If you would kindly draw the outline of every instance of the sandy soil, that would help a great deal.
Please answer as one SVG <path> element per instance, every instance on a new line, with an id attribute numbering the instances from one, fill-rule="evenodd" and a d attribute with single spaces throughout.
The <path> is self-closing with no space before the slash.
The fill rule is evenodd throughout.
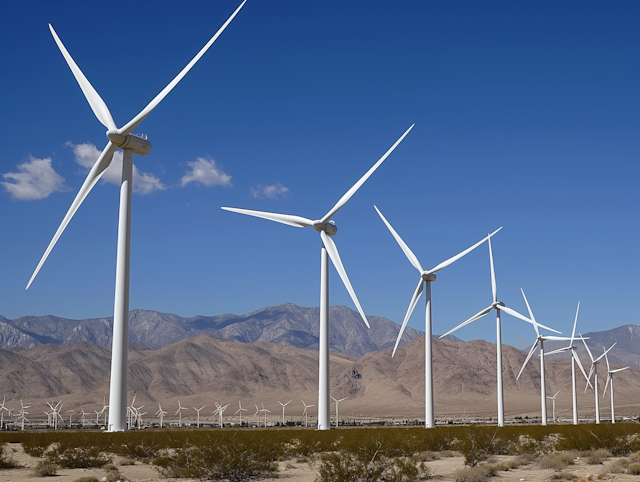
<path id="1" fill-rule="evenodd" d="M 638 482 L 640 478 L 632 475 L 611 473 L 616 458 L 609 459 L 601 465 L 589 465 L 579 458 L 573 464 L 558 474 L 551 469 L 542 469 L 535 463 L 512 470 L 501 472 L 490 480 L 494 482 L 547 482 L 563 473 L 570 473 L 583 481 L 594 480 L 625 482 Z M 6 450 L 12 453 L 12 458 L 21 465 L 21 468 L 0 470 L 0 482 L 12 482 L 44 480 L 33 475 L 33 468 L 41 459 L 32 457 L 24 452 L 21 444 L 7 444 Z M 200 482 L 194 479 L 169 479 L 162 476 L 155 467 L 138 462 L 134 465 L 120 465 L 118 456 L 113 458 L 125 480 L 132 482 Z M 314 482 L 316 478 L 313 462 L 304 462 L 293 459 L 279 463 L 279 475 L 275 478 L 264 479 L 265 482 Z M 445 482 L 455 482 L 457 470 L 464 467 L 464 459 L 460 455 L 427 462 L 433 479 Z M 72 482 L 81 477 L 93 476 L 102 481 L 106 473 L 104 469 L 60 469 L 57 475 L 51 479 L 57 482 Z M 509 456 L 493 457 L 498 462 L 509 460 Z"/>

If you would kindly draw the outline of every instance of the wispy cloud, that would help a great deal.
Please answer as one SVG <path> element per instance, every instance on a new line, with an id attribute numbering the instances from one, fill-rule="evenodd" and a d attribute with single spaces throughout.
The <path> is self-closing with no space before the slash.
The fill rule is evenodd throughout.
<path id="1" fill-rule="evenodd" d="M 290 195 L 290 190 L 277 181 L 270 185 L 257 184 L 255 188 L 250 188 L 251 195 L 255 198 L 268 199 L 280 199 Z"/>
<path id="2" fill-rule="evenodd" d="M 143 195 L 158 191 L 165 190 L 166 186 L 155 175 L 148 173 L 140 172 L 134 164 L 133 169 L 133 182 L 132 184 L 133 192 Z M 94 165 L 101 153 L 92 143 L 74 144 L 68 141 L 66 145 L 72 148 L 77 163 L 88 170 Z M 121 185 L 123 154 L 121 150 L 117 150 L 110 165 L 102 176 L 102 180 L 117 185 Z"/>
<path id="3" fill-rule="evenodd" d="M 232 187 L 231 176 L 225 173 L 216 163 L 213 159 L 208 159 L 199 157 L 194 161 L 186 162 L 190 169 L 183 177 L 181 181 L 181 186 L 183 187 L 192 182 L 196 182 L 208 187 L 220 185 L 226 187 Z"/>
<path id="4" fill-rule="evenodd" d="M 11 172 L 2 175 L 7 181 L 0 183 L 10 194 L 13 199 L 18 200 L 36 200 L 48 197 L 51 193 L 65 191 L 69 189 L 65 184 L 64 178 L 55 172 L 51 164 L 51 158 L 39 159 L 30 156 L 30 160 L 17 166 L 19 172 Z"/>

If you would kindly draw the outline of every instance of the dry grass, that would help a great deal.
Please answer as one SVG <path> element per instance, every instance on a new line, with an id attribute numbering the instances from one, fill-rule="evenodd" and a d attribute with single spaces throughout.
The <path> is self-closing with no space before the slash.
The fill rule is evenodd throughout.
<path id="1" fill-rule="evenodd" d="M 628 466 L 628 473 L 634 475 L 640 475 L 640 463 L 633 463 Z"/>
<path id="2" fill-rule="evenodd" d="M 37 477 L 49 477 L 57 475 L 58 466 L 55 464 L 47 460 L 42 460 L 37 463 L 33 469 L 32 474 Z"/>
<path id="3" fill-rule="evenodd" d="M 552 469 L 558 472 L 570 465 L 573 465 L 577 454 L 570 452 L 552 452 L 541 457 L 539 464 L 541 468 L 548 469 Z"/>
<path id="4" fill-rule="evenodd" d="M 593 449 L 587 452 L 583 452 L 581 456 L 582 456 L 587 464 L 592 465 L 600 465 L 609 458 L 613 456 L 610 451 L 604 448 L 598 449 Z"/>

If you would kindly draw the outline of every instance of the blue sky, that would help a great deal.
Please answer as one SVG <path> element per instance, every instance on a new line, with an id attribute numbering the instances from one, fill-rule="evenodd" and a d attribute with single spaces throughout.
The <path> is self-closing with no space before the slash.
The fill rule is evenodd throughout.
<path id="1" fill-rule="evenodd" d="M 134 158 L 138 172 L 133 203 L 131 306 L 183 315 L 241 313 L 284 302 L 316 307 L 319 299 L 319 236 L 311 228 L 299 229 L 219 210 L 222 205 L 320 218 L 414 122 L 414 130 L 334 218 L 340 230 L 334 239 L 365 312 L 401 322 L 419 277 L 372 208 L 375 203 L 427 268 L 470 246 L 491 231 L 504 226 L 493 242 L 500 300 L 524 313 L 520 287 L 524 288 L 539 321 L 569 332 L 578 299 L 582 301 L 579 329 L 584 332 L 640 322 L 636 305 L 640 286 L 638 166 L 640 47 L 638 2 L 267 2 L 251 0 L 194 68 L 135 131 L 147 133 L 154 149 L 148 156 Z M 48 30 L 49 21 L 121 126 L 130 120 L 176 75 L 218 29 L 240 2 L 220 1 L 160 5 L 156 2 L 131 2 L 114 10 L 96 2 L 12 2 L 0 20 L 3 45 L 0 216 L 0 313 L 9 318 L 49 314 L 72 318 L 112 316 L 118 204 L 117 172 L 98 184 L 78 211 L 28 292 L 23 289 L 84 179 L 94 153 L 106 144 L 105 129 L 95 118 Z M 433 287 L 434 332 L 441 334 L 491 303 L 488 250 L 485 245 L 440 273 Z M 505 316 L 504 341 L 521 347 L 531 341 L 533 329 Z M 462 338 L 496 340 L 492 316 L 455 333 Z M 331 304 L 354 306 L 332 267 Z M 424 297 L 409 325 L 424 330 Z"/>

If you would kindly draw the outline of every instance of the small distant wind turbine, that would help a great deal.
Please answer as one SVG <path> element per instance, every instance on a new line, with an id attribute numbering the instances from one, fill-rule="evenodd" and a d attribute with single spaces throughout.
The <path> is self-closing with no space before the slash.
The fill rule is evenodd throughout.
<path id="1" fill-rule="evenodd" d="M 259 429 L 260 425 L 260 419 L 259 415 L 261 411 L 258 407 L 257 404 L 255 404 L 256 410 L 254 417 L 256 417 L 257 422 L 257 426 Z M 265 423 L 265 427 L 266 429 L 266 425 Z"/>
<path id="2" fill-rule="evenodd" d="M 160 428 L 163 428 L 163 417 L 168 413 L 167 411 L 163 411 L 161 407 L 161 405 L 159 402 L 159 409 L 156 413 L 155 415 L 160 417 Z"/>
<path id="3" fill-rule="evenodd" d="M 206 407 L 204 406 L 203 406 L 199 409 L 193 407 L 195 411 L 196 409 L 197 415 L 197 428 L 201 427 L 200 426 L 199 418 L 200 416 L 200 411 Z"/>
<path id="4" fill-rule="evenodd" d="M 62 54 L 73 73 L 96 117 L 107 129 L 108 143 L 95 163 L 32 275 L 26 289 L 28 289 L 68 224 L 91 190 L 111 163 L 115 151 L 118 147 L 123 150 L 123 158 L 118 233 L 112 352 L 110 399 L 110 416 L 109 431 L 124 431 L 126 426 L 127 375 L 128 367 L 127 353 L 128 347 L 129 285 L 131 204 L 133 169 L 133 154 L 146 155 L 151 151 L 151 144 L 145 137 L 132 134 L 133 130 L 147 117 L 205 53 L 243 6 L 244 1 L 218 31 L 190 62 L 144 109 L 122 128 L 118 129 L 106 104 L 87 79 L 70 55 L 51 25 L 50 30 Z"/>
<path id="5" fill-rule="evenodd" d="M 67 411 L 70 415 L 69 422 L 69 428 L 73 427 L 72 426 L 72 416 L 75 411 L 76 410 L 69 410 Z"/>
<path id="6" fill-rule="evenodd" d="M 435 426 L 433 383 L 432 328 L 431 303 L 431 283 L 436 280 L 436 272 L 448 266 L 473 250 L 499 231 L 500 228 L 471 247 L 455 256 L 441 263 L 430 270 L 424 270 L 416 256 L 402 239 L 374 204 L 374 207 L 410 262 L 420 272 L 420 278 L 401 327 L 392 354 L 394 356 L 407 324 L 426 284 L 425 344 L 425 428 L 431 428 Z"/>
<path id="7" fill-rule="evenodd" d="M 31 406 L 32 405 L 27 405 L 25 406 L 22 401 L 23 400 L 20 400 L 21 406 L 21 410 L 19 411 L 18 420 L 21 420 L 21 430 L 24 431 L 24 425 L 25 421 L 28 422 L 28 419 L 26 418 L 26 414 L 30 413 L 25 410 Z"/>
<path id="8" fill-rule="evenodd" d="M 57 426 L 58 418 L 61 418 L 60 413 L 63 404 L 62 400 L 55 405 L 55 407 L 50 403 L 47 402 L 47 405 L 51 408 L 53 421 L 54 427 L 53 425 L 54 430 L 57 430 Z"/>
<path id="9" fill-rule="evenodd" d="M 309 426 L 308 425 L 308 408 L 314 407 L 316 405 L 307 405 L 303 400 L 302 402 L 305 408 L 304 409 L 303 414 L 305 417 L 305 427 Z"/>
<path id="10" fill-rule="evenodd" d="M 186 408 L 181 406 L 180 402 L 178 399 L 178 404 L 179 406 L 177 412 L 174 414 L 179 415 L 179 422 L 178 427 L 182 426 L 181 425 L 181 414 L 182 410 L 189 410 Z"/>
<path id="11" fill-rule="evenodd" d="M 282 406 L 283 412 L 282 421 L 283 427 L 285 424 L 285 408 L 292 400 L 289 401 L 283 404 L 282 402 L 278 401 Z"/>
<path id="12" fill-rule="evenodd" d="M 82 425 L 83 429 L 86 425 L 86 415 L 90 413 L 86 412 L 82 409 L 81 408 L 82 415 L 80 421 Z"/>
<path id="13" fill-rule="evenodd" d="M 613 425 L 615 422 L 615 417 L 614 394 L 614 389 L 613 376 L 614 374 L 630 368 L 629 366 L 619 369 L 611 370 L 608 360 L 607 351 L 605 351 L 605 359 L 607 364 L 608 374 L 603 394 L 603 398 L 605 396 L 607 388 L 611 381 L 611 391 L 610 389 L 611 397 L 611 421 Z"/>
<path id="14" fill-rule="evenodd" d="M 4 410 L 5 411 L 9 412 L 9 409 L 5 407 L 5 403 L 6 397 L 3 397 L 3 400 L 1 405 L 0 406 L 0 430 L 2 430 L 4 426 L 3 418 L 4 414 Z"/>
<path id="15" fill-rule="evenodd" d="M 545 398 L 553 400 L 552 401 L 553 410 L 552 408 L 553 417 L 553 421 L 556 422 L 555 411 L 555 404 L 556 398 L 560 390 L 552 397 L 548 396 Z"/>
<path id="16" fill-rule="evenodd" d="M 578 304 L 572 333 L 569 346 L 565 347 L 550 352 L 546 355 L 554 354 L 570 350 L 572 355 L 572 392 L 573 424 L 577 425 L 579 421 L 578 415 L 577 398 L 576 375 L 576 361 L 585 378 L 587 381 L 588 386 L 592 386 L 589 379 L 576 352 L 577 348 L 574 344 L 578 315 L 580 306 L 580 301 Z"/>
<path id="17" fill-rule="evenodd" d="M 241 403 L 239 400 L 239 407 L 238 411 L 235 412 L 235 414 L 239 414 L 240 418 L 240 425 L 242 428 L 242 411 L 247 411 L 247 409 L 242 408 Z"/>
<path id="18" fill-rule="evenodd" d="M 337 234 L 338 228 L 331 219 L 346 203 L 400 143 L 413 127 L 413 124 L 358 182 L 351 187 L 325 216 L 317 221 L 298 216 L 225 207 L 221 209 L 257 217 L 296 227 L 313 227 L 320 235 L 322 241 L 321 254 L 320 306 L 319 357 L 318 430 L 330 430 L 329 355 L 329 291 L 328 258 L 330 258 L 342 280 L 365 324 L 369 328 L 369 324 L 348 277 L 335 244 L 331 238 Z"/>
<path id="19" fill-rule="evenodd" d="M 547 328 L 537 323 L 531 309 L 523 290 L 521 289 L 531 320 L 534 322 L 533 326 L 535 330 L 537 337 L 516 379 L 517 381 L 531 358 L 537 346 L 540 345 L 540 359 L 541 395 L 542 425 L 547 425 L 546 394 L 546 386 L 544 360 L 544 341 L 548 340 L 559 341 L 569 341 L 571 338 L 541 335 L 538 328 L 539 327 Z"/>
<path id="20" fill-rule="evenodd" d="M 338 412 L 339 406 L 339 402 L 343 401 L 349 398 L 350 397 L 345 397 L 341 399 L 337 399 L 332 396 L 330 397 L 335 401 L 336 409 L 336 428 L 338 427 L 339 423 L 339 410 Z"/>
<path id="21" fill-rule="evenodd" d="M 102 413 L 102 411 L 100 411 L 94 410 L 94 411 L 96 414 L 96 426 L 98 426 L 100 425 L 99 418 Z"/>
<path id="22" fill-rule="evenodd" d="M 588 378 L 589 381 L 593 373 L 594 377 L 594 383 L 593 387 L 595 394 L 595 402 L 596 420 L 596 424 L 600 423 L 599 401 L 598 380 L 598 376 L 597 367 L 599 362 L 605 355 L 608 352 L 618 343 L 616 342 L 608 349 L 601 355 L 598 358 L 594 359 L 592 354 L 587 345 L 584 337 L 580 333 L 580 338 L 581 338 L 589 356 L 591 360 L 591 366 Z M 589 382 L 585 387 L 585 394 L 590 384 Z"/>
<path id="23" fill-rule="evenodd" d="M 497 363 L 497 392 L 498 426 L 505 426 L 504 409 L 503 379 L 502 358 L 501 323 L 501 312 L 504 312 L 521 320 L 529 323 L 533 323 L 532 321 L 514 310 L 508 307 L 503 302 L 498 301 L 496 277 L 490 235 L 488 241 L 490 263 L 492 290 L 493 301 L 491 305 L 473 316 L 453 329 L 441 336 L 440 339 L 450 334 L 462 327 L 467 325 L 483 317 L 488 314 L 494 309 L 496 310 L 496 335 L 497 341 L 496 345 L 497 351 L 496 357 Z M 543 325 L 538 325 L 554 332 L 561 333 Z"/>

